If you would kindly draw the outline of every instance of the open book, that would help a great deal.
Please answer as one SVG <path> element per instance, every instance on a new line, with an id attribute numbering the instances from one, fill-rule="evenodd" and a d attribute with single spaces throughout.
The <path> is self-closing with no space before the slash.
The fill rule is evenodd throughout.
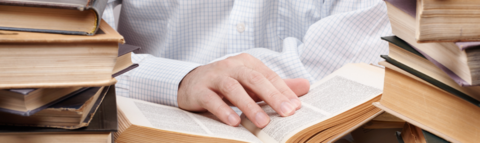
<path id="1" fill-rule="evenodd" d="M 287 117 L 280 117 L 274 110 L 264 103 L 259 103 L 269 116 L 271 121 L 265 128 L 261 129 L 257 127 L 242 115 L 242 124 L 238 127 L 232 127 L 223 123 L 212 114 L 208 113 L 193 113 L 176 108 L 127 98 L 119 97 L 117 99 L 119 122 L 119 129 L 115 136 L 117 142 L 148 142 L 152 141 L 169 142 L 329 142 L 334 141 L 373 118 L 383 111 L 373 106 L 371 103 L 379 101 L 383 86 L 384 69 L 366 64 L 348 64 L 320 81 L 312 85 L 309 93 L 301 97 L 302 104 L 302 108 L 296 111 L 294 115 Z"/>

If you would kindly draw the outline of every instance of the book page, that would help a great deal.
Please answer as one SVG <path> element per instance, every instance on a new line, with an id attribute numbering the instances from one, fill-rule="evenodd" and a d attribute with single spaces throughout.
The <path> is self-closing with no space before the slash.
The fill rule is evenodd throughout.
<path id="1" fill-rule="evenodd" d="M 260 104 L 261 106 L 269 116 L 271 120 L 269 124 L 265 128 L 261 129 L 249 126 L 249 121 L 241 121 L 247 128 L 264 142 L 284 142 L 297 133 L 302 130 L 332 117 L 344 112 L 365 102 L 377 96 L 382 93 L 384 72 L 381 68 L 371 66 L 364 64 L 359 67 L 357 64 L 351 64 L 343 67 L 312 86 L 308 94 L 301 97 L 302 105 L 301 109 L 297 110 L 294 115 L 287 117 L 280 117 L 272 108 L 265 104 Z M 243 118 L 241 120 L 247 120 L 249 119 Z"/>
<path id="2" fill-rule="evenodd" d="M 209 113 L 197 114 L 190 114 L 192 115 L 196 118 L 209 130 L 210 130 L 213 135 L 220 137 L 225 137 L 245 140 L 249 142 L 261 142 L 261 141 L 241 125 L 238 126 L 240 127 L 234 127 L 227 125 L 219 120 L 217 117 L 212 114 L 208 112 Z"/>
<path id="3" fill-rule="evenodd" d="M 248 142 L 262 142 L 242 126 L 237 127 L 233 127 L 225 124 L 219 120 L 211 113 L 205 113 L 199 114 L 186 111 L 173 107 L 127 98 L 117 96 L 118 106 L 125 114 L 132 124 L 144 126 L 158 129 L 171 131 L 191 134 L 211 137 L 215 137 L 233 139 Z"/>

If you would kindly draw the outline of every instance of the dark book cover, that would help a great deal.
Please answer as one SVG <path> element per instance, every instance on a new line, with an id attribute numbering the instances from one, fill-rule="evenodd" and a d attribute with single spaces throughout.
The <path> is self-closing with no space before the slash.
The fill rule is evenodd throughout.
<path id="1" fill-rule="evenodd" d="M 449 143 L 449 141 L 446 141 L 446 140 L 431 133 L 422 129 L 422 133 L 424 136 L 426 143 Z"/>
<path id="2" fill-rule="evenodd" d="M 141 47 L 132 45 L 126 44 L 119 44 L 119 48 L 118 57 L 119 57 L 126 54 L 134 51 L 140 49 L 140 48 Z M 135 63 L 126 68 L 113 74 L 112 73 L 112 77 L 116 77 L 133 69 L 138 67 L 139 65 L 140 64 Z"/>
<path id="3" fill-rule="evenodd" d="M 115 93 L 115 88 L 113 84 L 107 91 L 103 101 L 99 103 L 100 105 L 95 113 L 91 119 L 90 124 L 86 127 L 81 128 L 77 129 L 63 129 L 57 128 L 37 127 L 15 126 L 0 126 L 0 134 L 3 133 L 27 132 L 116 132 L 118 127 L 117 116 L 116 100 Z"/>
<path id="4" fill-rule="evenodd" d="M 425 142 L 428 143 L 449 143 L 449 142 L 427 131 L 423 130 L 422 129 L 422 133 L 424 136 Z M 403 138 L 401 136 L 401 132 L 399 131 L 398 130 L 395 134 L 396 137 L 398 141 L 398 143 L 404 143 Z"/>
<path id="5" fill-rule="evenodd" d="M 414 47 L 409 44 L 396 36 L 390 36 L 386 37 L 382 37 L 382 39 L 398 46 L 417 55 L 426 59 L 433 63 L 436 66 L 446 73 L 446 74 L 458 84 L 462 86 L 471 86 L 470 84 L 461 78 L 456 74 L 448 68 L 428 55 L 428 54 L 422 52 L 418 50 Z"/>
<path id="6" fill-rule="evenodd" d="M 477 100 L 456 89 L 445 84 L 433 78 L 406 65 L 392 58 L 387 55 L 381 55 L 382 59 L 383 58 L 389 63 L 425 81 L 441 89 L 465 100 L 475 105 L 480 107 L 480 101 Z M 417 51 L 407 43 L 399 38 L 395 36 L 390 36 L 392 37 L 383 37 L 381 38 L 385 40 L 396 45 L 401 48 L 402 48 L 419 56 L 425 58 L 424 56 Z"/>
<path id="7" fill-rule="evenodd" d="M 402 132 L 399 131 L 395 132 L 395 135 L 397 139 L 398 143 L 404 143 L 403 139 L 401 135 L 401 133 Z"/>
<path id="8" fill-rule="evenodd" d="M 128 53 L 133 52 L 136 50 L 140 49 L 142 47 L 126 44 L 119 44 L 119 48 L 118 57 L 119 57 Z"/>
<path id="9" fill-rule="evenodd" d="M 0 124 L 3 125 L 24 126 L 45 127 L 49 127 L 69 129 L 74 129 L 83 127 L 88 125 L 91 121 L 92 117 L 95 113 L 104 99 L 110 86 L 106 86 L 100 91 L 101 87 L 95 87 L 89 88 L 81 93 L 60 103 L 51 106 L 45 109 L 47 113 L 52 112 L 65 111 L 62 113 L 69 114 L 78 114 L 80 113 L 87 116 L 77 119 L 82 119 L 82 121 L 76 124 L 68 125 L 64 125 L 44 124 L 45 121 L 39 121 L 40 118 L 44 118 L 49 115 L 41 115 L 35 116 L 35 115 L 27 117 L 11 114 L 5 113 L 1 113 L 0 116 L 6 116 L 11 118 L 0 118 Z M 96 95 L 98 91 L 99 93 L 97 98 L 93 100 L 90 98 Z M 91 106 L 91 108 L 86 108 L 85 106 Z M 52 116 L 57 116 L 59 115 L 52 114 Z M 52 117 L 52 119 L 57 119 L 59 118 Z M 87 105 L 86 104 L 87 101 L 89 101 Z M 63 119 L 69 119 L 64 117 Z M 78 111 L 80 109 L 83 111 Z"/>
<path id="10" fill-rule="evenodd" d="M 5 112 L 18 115 L 25 116 L 29 116 L 34 114 L 40 111 L 63 101 L 69 98 L 80 94 L 84 91 L 88 89 L 89 88 L 81 88 L 78 90 L 73 92 L 66 95 L 51 102 L 32 110 L 26 111 L 20 111 L 3 108 L 0 108 L 0 112 Z M 30 93 L 37 89 L 6 89 L 9 90 L 11 92 L 19 93 L 20 94 L 26 96 Z"/>
<path id="11" fill-rule="evenodd" d="M 35 7 L 56 8 L 69 9 L 73 9 L 81 11 L 90 10 L 90 9 L 94 11 L 97 18 L 97 21 L 95 25 L 95 30 L 91 33 L 79 31 L 64 31 L 60 30 L 38 29 L 25 28 L 5 27 L 0 27 L 0 30 L 28 31 L 33 32 L 37 32 L 56 33 L 60 34 L 81 35 L 94 35 L 98 30 L 102 19 L 103 13 L 106 7 L 108 0 L 0 0 L 0 5 L 5 5 L 24 6 Z"/>

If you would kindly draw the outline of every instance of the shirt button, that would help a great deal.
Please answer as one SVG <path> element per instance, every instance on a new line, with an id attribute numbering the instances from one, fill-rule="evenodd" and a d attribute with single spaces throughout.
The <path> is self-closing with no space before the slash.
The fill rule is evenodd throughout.
<path id="1" fill-rule="evenodd" d="M 240 33 L 243 33 L 245 30 L 245 24 L 243 23 L 239 23 L 238 25 L 237 23 L 236 29 L 237 27 L 237 31 Z"/>

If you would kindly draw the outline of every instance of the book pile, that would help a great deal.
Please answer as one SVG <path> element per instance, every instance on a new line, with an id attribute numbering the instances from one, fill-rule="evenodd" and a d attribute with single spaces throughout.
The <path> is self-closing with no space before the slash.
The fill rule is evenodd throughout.
<path id="1" fill-rule="evenodd" d="M 382 37 L 382 39 L 389 42 L 389 55 L 381 55 L 386 61 L 379 63 L 385 66 L 385 80 L 383 96 L 379 102 L 374 103 L 374 105 L 407 122 L 398 137 L 407 143 L 414 142 L 433 142 L 437 140 L 444 142 L 461 142 L 465 143 L 478 142 L 480 138 L 480 85 L 480 69 L 478 57 L 480 44 L 480 27 L 478 26 L 480 2 L 476 1 L 455 0 L 385 0 L 394 36 Z"/>
<path id="2" fill-rule="evenodd" d="M 102 14 L 108 0 L 58 0 L 54 1 L 46 0 L 1 0 L 0 6 L 0 47 L 0 142 L 38 142 L 42 143 L 63 142 L 113 142 L 113 132 L 117 131 L 117 121 L 115 89 L 114 85 L 116 81 L 114 77 L 138 66 L 131 61 L 130 54 L 139 47 L 124 45 L 123 37 L 105 22 L 101 20 Z"/>

